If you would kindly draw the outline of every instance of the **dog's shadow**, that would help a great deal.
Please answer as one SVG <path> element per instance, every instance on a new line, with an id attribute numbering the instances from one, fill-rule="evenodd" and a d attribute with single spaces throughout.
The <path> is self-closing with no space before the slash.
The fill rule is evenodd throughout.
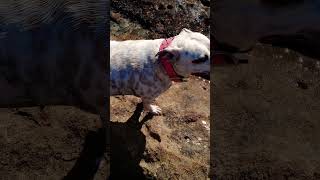
<path id="1" fill-rule="evenodd" d="M 104 155 L 106 143 L 105 137 L 105 132 L 103 129 L 99 129 L 96 133 L 95 131 L 90 131 L 87 135 L 85 141 L 84 146 L 81 153 L 74 166 L 73 167 L 63 179 L 64 180 L 82 179 L 87 180 L 92 180 L 94 177 L 98 169 L 100 163 Z"/>
<path id="2" fill-rule="evenodd" d="M 138 104 L 134 113 L 125 123 L 117 122 L 110 122 L 110 133 L 108 133 L 111 147 L 107 149 L 111 149 L 110 164 L 110 175 L 107 180 L 123 179 L 127 178 L 134 179 L 153 179 L 144 175 L 143 170 L 139 165 L 140 161 L 142 158 L 146 143 L 146 137 L 141 131 L 143 124 L 148 120 L 152 119 L 153 115 L 149 113 L 139 122 L 139 119 L 143 110 L 143 104 Z M 104 157 L 104 153 L 106 144 L 105 133 L 104 129 L 99 129 L 98 132 L 89 132 L 86 138 L 82 152 L 70 172 L 64 178 L 64 180 L 75 179 L 93 179 L 98 169 L 100 161 Z"/>

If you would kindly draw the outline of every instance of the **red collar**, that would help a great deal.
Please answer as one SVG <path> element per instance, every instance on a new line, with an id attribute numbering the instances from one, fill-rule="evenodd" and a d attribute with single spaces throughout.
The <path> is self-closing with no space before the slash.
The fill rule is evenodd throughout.
<path id="1" fill-rule="evenodd" d="M 175 82 L 182 82 L 182 76 L 179 76 L 175 71 L 172 64 L 170 63 L 168 58 L 164 57 L 159 58 L 159 59 L 165 70 L 170 79 Z M 168 47 L 171 43 L 173 41 L 174 37 L 170 37 L 172 38 L 165 39 L 163 40 L 161 46 L 160 44 L 159 52 L 163 50 Z"/>

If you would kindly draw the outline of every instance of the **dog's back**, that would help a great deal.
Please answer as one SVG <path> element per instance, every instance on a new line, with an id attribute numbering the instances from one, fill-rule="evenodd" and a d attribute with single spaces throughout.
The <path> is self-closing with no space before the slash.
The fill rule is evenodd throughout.
<path id="1" fill-rule="evenodd" d="M 136 70 L 138 67 L 138 69 L 149 64 L 150 64 L 150 62 L 155 60 L 155 56 L 158 51 L 159 45 L 162 41 L 158 39 L 156 40 L 138 40 L 116 41 L 111 41 L 110 44 L 110 63 L 111 69 L 119 69 L 119 66 L 133 66 Z M 135 66 L 135 65 L 139 65 L 140 66 Z"/>
<path id="2" fill-rule="evenodd" d="M 152 77 L 154 73 L 154 64 L 156 60 L 155 56 L 158 51 L 158 47 L 162 40 L 129 40 L 127 41 L 111 41 L 110 44 L 111 49 L 110 52 L 110 66 L 111 70 L 110 75 L 111 83 L 111 87 L 110 91 L 111 95 L 117 95 L 121 94 L 126 95 L 135 95 L 134 91 L 136 83 L 145 77 Z"/>

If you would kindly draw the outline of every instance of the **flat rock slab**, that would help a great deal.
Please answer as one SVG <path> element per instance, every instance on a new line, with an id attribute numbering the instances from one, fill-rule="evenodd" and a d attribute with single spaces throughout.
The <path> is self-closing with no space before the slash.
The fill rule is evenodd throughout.
<path id="1" fill-rule="evenodd" d="M 249 64 L 226 68 L 214 68 L 213 85 L 213 123 L 211 127 L 213 144 L 211 153 L 212 161 L 212 176 L 218 179 L 266 179 L 318 179 L 320 167 L 319 147 L 320 87 L 320 72 L 316 60 L 308 58 L 288 50 L 258 45 L 251 54 Z"/>

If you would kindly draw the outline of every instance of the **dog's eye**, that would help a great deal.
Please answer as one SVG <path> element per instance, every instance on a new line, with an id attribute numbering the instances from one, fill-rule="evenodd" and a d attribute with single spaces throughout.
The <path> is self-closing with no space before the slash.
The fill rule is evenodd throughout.
<path id="1" fill-rule="evenodd" d="M 197 64 L 206 62 L 208 60 L 208 56 L 206 55 L 203 57 L 192 61 L 192 63 Z"/>

